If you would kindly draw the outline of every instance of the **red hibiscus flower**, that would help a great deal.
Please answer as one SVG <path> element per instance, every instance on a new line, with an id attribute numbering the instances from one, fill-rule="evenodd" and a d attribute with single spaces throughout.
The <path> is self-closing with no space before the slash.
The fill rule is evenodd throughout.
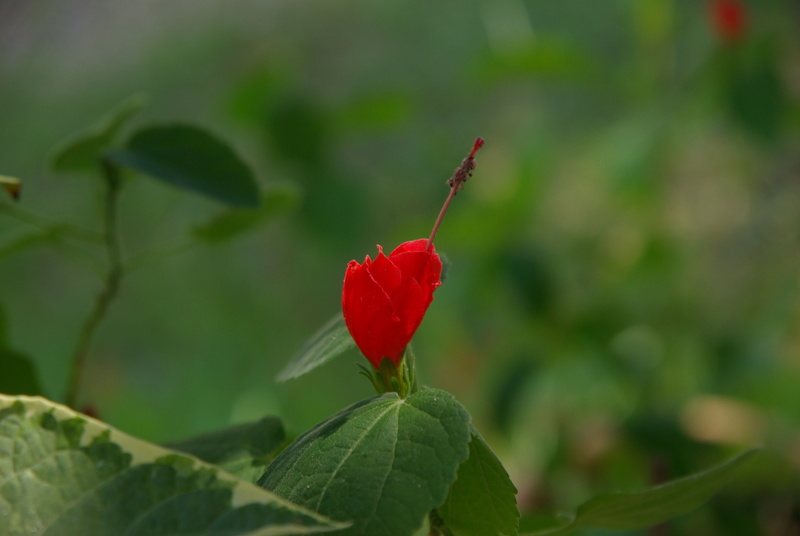
<path id="1" fill-rule="evenodd" d="M 385 389 L 395 389 L 389 376 L 394 376 L 401 392 L 407 387 L 400 366 L 407 346 L 421 322 L 433 298 L 433 292 L 441 283 L 442 261 L 435 251 L 433 241 L 443 217 L 452 199 L 471 175 L 475 167 L 474 155 L 485 144 L 483 139 L 477 138 L 469 154 L 455 170 L 448 182 L 450 192 L 434 225 L 429 238 L 409 241 L 399 245 L 387 258 L 379 244 L 378 254 L 373 261 L 368 255 L 362 265 L 354 260 L 349 263 L 345 274 L 342 297 L 343 314 L 346 325 L 357 346 L 377 370 L 381 372 Z M 383 370 L 381 365 L 386 358 L 394 365 L 393 370 Z"/>
<path id="2" fill-rule="evenodd" d="M 709 9 L 711 20 L 719 36 L 727 43 L 733 43 L 738 41 L 743 35 L 746 28 L 747 17 L 744 4 L 738 0 L 710 0 Z"/>
<path id="3" fill-rule="evenodd" d="M 398 366 L 405 349 L 421 322 L 433 298 L 433 292 L 441 283 L 442 263 L 432 244 L 428 251 L 428 239 L 419 239 L 400 244 L 387 258 L 379 244 L 378 254 L 373 262 L 368 255 L 363 264 L 351 260 L 346 270 L 343 288 L 342 303 L 345 322 L 358 347 L 377 370 L 381 362 L 385 357 Z"/>

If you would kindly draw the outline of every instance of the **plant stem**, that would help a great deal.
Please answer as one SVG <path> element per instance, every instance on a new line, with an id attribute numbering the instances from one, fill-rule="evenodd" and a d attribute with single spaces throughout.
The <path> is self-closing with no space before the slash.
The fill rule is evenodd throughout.
<path id="1" fill-rule="evenodd" d="M 454 171 L 452 176 L 447 182 L 451 189 L 434 224 L 426 245 L 425 251 L 430 251 L 433 246 L 433 241 L 445 214 L 446 213 L 453 198 L 472 174 L 475 167 L 474 157 L 477 152 L 484 144 L 484 140 L 480 137 L 475 140 L 472 150 L 468 155 Z"/>
<path id="2" fill-rule="evenodd" d="M 87 317 L 80 331 L 77 343 L 73 352 L 71 360 L 72 367 L 65 401 L 66 405 L 75 408 L 89 348 L 98 326 L 106 314 L 110 305 L 117 295 L 123 273 L 121 252 L 117 227 L 117 204 L 118 196 L 121 186 L 121 179 L 118 168 L 109 161 L 104 159 L 101 164 L 106 189 L 104 203 L 104 216 L 103 220 L 104 234 L 104 240 L 107 253 L 107 271 L 104 278 L 104 285 L 95 300 L 94 306 Z"/>
<path id="3" fill-rule="evenodd" d="M 0 202 L 0 212 L 19 221 L 36 228 L 43 232 L 96 244 L 101 242 L 103 238 L 100 234 L 78 226 L 50 221 L 42 217 L 35 213 L 17 206 Z"/>

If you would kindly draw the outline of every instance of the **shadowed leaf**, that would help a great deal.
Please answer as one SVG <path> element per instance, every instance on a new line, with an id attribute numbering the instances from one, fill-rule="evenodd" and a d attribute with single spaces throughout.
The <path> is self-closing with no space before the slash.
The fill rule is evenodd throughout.
<path id="1" fill-rule="evenodd" d="M 109 153 L 110 160 L 121 166 L 129 168 L 177 187 L 196 192 L 233 207 L 256 208 L 259 203 L 258 187 L 250 169 L 236 154 L 232 148 L 206 131 L 190 125 L 170 125 L 145 128 L 134 133 L 124 148 Z"/>
<path id="2" fill-rule="evenodd" d="M 262 225 L 288 211 L 298 203 L 300 195 L 296 188 L 286 185 L 269 188 L 262 197 L 259 208 L 255 209 L 231 209 L 216 215 L 205 223 L 195 226 L 192 230 L 193 234 L 205 242 L 212 244 L 222 243 L 235 238 Z"/>
<path id="3" fill-rule="evenodd" d="M 285 442 L 285 434 L 281 421 L 276 417 L 265 417 L 256 422 L 240 424 L 180 441 L 167 444 L 169 448 L 189 453 L 207 462 L 212 463 L 245 480 L 253 482 L 262 475 L 267 465 L 273 459 L 273 453 Z"/>
<path id="4" fill-rule="evenodd" d="M 759 450 L 751 449 L 740 454 L 715 467 L 641 492 L 620 492 L 604 494 L 591 499 L 579 507 L 573 520 L 566 525 L 534 533 L 537 536 L 554 536 L 568 533 L 579 527 L 589 527 L 626 530 L 648 527 L 687 513 L 697 508 L 711 498 L 732 475 Z"/>
<path id="5" fill-rule="evenodd" d="M 469 458 L 459 466 L 457 479 L 451 487 L 445 503 L 436 510 L 453 536 L 496 536 L 500 534 L 507 536 L 516 536 L 519 517 L 516 500 L 516 490 L 507 473 L 494 453 L 475 428 L 471 427 L 472 438 L 469 444 Z"/>
<path id="6" fill-rule="evenodd" d="M 143 96 L 139 95 L 130 98 L 91 127 L 75 135 L 61 144 L 55 151 L 51 159 L 51 165 L 55 171 L 68 172 L 93 170 L 97 168 L 105 152 L 113 143 L 118 133 L 131 117 L 144 106 L 146 100 Z"/>
<path id="7" fill-rule="evenodd" d="M 124 534 L 132 536 L 203 534 L 209 536 L 314 534 L 345 526 L 298 507 L 252 484 L 235 478 L 216 467 L 124 434 L 102 423 L 42 398 L 0 396 L 0 534 L 7 536 L 46 534 L 55 536 Z"/>

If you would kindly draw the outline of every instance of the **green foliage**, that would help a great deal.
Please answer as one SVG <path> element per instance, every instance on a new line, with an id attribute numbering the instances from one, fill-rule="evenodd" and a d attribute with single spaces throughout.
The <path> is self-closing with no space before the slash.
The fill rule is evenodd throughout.
<path id="1" fill-rule="evenodd" d="M 298 204 L 300 195 L 296 188 L 289 185 L 270 186 L 262 195 L 258 209 L 231 209 L 216 215 L 206 222 L 193 227 L 192 232 L 199 239 L 209 244 L 218 244 L 232 239 L 255 228 L 260 225 L 287 212 Z"/>
<path id="2" fill-rule="evenodd" d="M 280 419 L 273 417 L 264 417 L 258 421 L 233 426 L 180 441 L 167 444 L 169 448 L 189 453 L 207 462 L 218 466 L 241 479 L 253 482 L 264 473 L 266 467 L 285 440 L 285 433 Z"/>
<path id="3" fill-rule="evenodd" d="M 284 96 L 272 102 L 264 118 L 265 129 L 269 132 L 270 148 L 278 158 L 287 162 L 313 168 L 317 168 L 326 157 L 328 138 L 327 133 L 327 119 L 324 113 L 314 102 L 309 99 L 298 96 Z"/>
<path id="4" fill-rule="evenodd" d="M 510 536 L 517 534 L 519 515 L 515 496 L 517 491 L 501 463 L 489 446 L 474 427 L 472 427 L 468 459 L 462 463 L 458 470 L 457 478 L 450 489 L 446 501 L 436 510 L 452 536 L 495 536 L 499 534 Z"/>
<path id="5" fill-rule="evenodd" d="M 0 370 L 2 370 L 2 375 L 0 375 L 0 392 L 10 394 L 16 394 L 37 395 L 42 393 L 39 383 L 34 364 L 30 357 L 7 347 L 0 342 Z"/>
<path id="6" fill-rule="evenodd" d="M 188 125 L 170 125 L 144 128 L 134 133 L 122 149 L 111 151 L 108 156 L 114 163 L 140 172 L 175 186 L 200 193 L 232 207 L 256 208 L 259 204 L 258 188 L 253 174 L 230 147 L 204 130 Z"/>
<path id="7" fill-rule="evenodd" d="M 753 449 L 744 452 L 710 469 L 640 492 L 622 492 L 602 494 L 591 499 L 579 507 L 575 516 L 566 526 L 535 533 L 542 536 L 554 536 L 567 533 L 580 527 L 590 527 L 626 530 L 649 527 L 694 510 L 704 503 L 722 487 L 759 449 Z"/>
<path id="8" fill-rule="evenodd" d="M 443 502 L 462 462 L 469 454 L 469 415 L 449 393 L 428 388 L 402 399 L 391 393 L 356 403 L 321 423 L 300 437 L 282 452 L 268 468 L 258 484 L 291 501 L 324 514 L 352 520 L 354 525 L 338 534 L 346 535 L 393 536 L 411 535 L 431 510 Z"/>
<path id="9" fill-rule="evenodd" d="M 36 533 L 56 536 L 125 534 L 142 536 L 206 534 L 210 536 L 226 536 L 258 534 L 304 534 L 323 532 L 340 526 L 312 513 L 295 507 L 266 491 L 222 473 L 218 468 L 131 437 L 63 407 L 40 398 L 0 396 L 0 534 L 18 536 Z"/>
<path id="10" fill-rule="evenodd" d="M 313 370 L 354 347 L 355 343 L 349 333 L 346 326 L 342 315 L 338 314 L 317 331 L 290 360 L 284 367 L 277 377 L 278 381 L 285 381 L 299 377 Z"/>
<path id="11" fill-rule="evenodd" d="M 77 13 L 66 3 L 18 2 L 1 21 L 9 53 L 0 55 L 3 173 L 24 179 L 24 199 L 12 204 L 18 179 L 0 176 L 0 298 L 14 323 L 14 336 L 0 345 L 0 391 L 60 393 L 68 357 L 93 296 L 109 294 L 91 276 L 104 273 L 108 238 L 118 236 L 122 289 L 91 339 L 77 402 L 91 404 L 105 418 L 138 435 L 163 441 L 271 414 L 286 415 L 289 430 L 303 431 L 368 388 L 347 365 L 304 374 L 354 346 L 341 322 L 296 355 L 280 378 L 302 378 L 290 384 L 267 386 L 324 313 L 336 309 L 345 262 L 387 245 L 426 235 L 445 192 L 443 183 L 474 135 L 487 138 L 475 176 L 456 200 L 436 242 L 455 262 L 413 344 L 419 352 L 419 379 L 444 386 L 469 408 L 491 447 L 511 466 L 524 520 L 579 504 L 595 490 L 642 489 L 657 468 L 659 482 L 691 471 L 733 447 L 768 442 L 770 456 L 758 456 L 758 471 L 743 472 L 708 507 L 668 525 L 673 536 L 754 534 L 797 525 L 798 343 L 800 184 L 796 179 L 800 107 L 795 86 L 796 14 L 787 2 L 749 2 L 741 40 L 729 43 L 709 23 L 707 2 L 608 2 L 512 2 L 493 0 L 450 7 L 421 2 L 414 11 L 389 3 L 249 3 L 220 14 L 213 1 L 167 5 L 156 24 L 137 24 L 143 12 L 135 3 Z M 56 136 L 100 114 L 99 103 L 118 101 L 138 85 L 151 93 L 151 116 L 221 127 L 278 183 L 214 214 L 206 205 L 143 181 L 121 180 L 117 225 L 97 225 L 106 208 L 101 181 L 68 182 L 41 170 Z M 132 100 L 58 147 L 52 168 L 60 172 L 98 171 L 106 154 L 127 150 L 138 104 Z M 272 454 L 248 441 L 223 453 L 218 463 L 251 479 Z M 221 193 L 229 180 L 204 168 L 165 175 Z M 478 500 L 482 493 L 460 476 L 448 494 Z M 459 471 L 473 470 L 475 439 Z M 553 521 L 536 527 L 567 529 Z"/>
<path id="12" fill-rule="evenodd" d="M 30 357 L 12 348 L 10 344 L 5 313 L 0 306 L 0 372 L 0 393 L 15 394 L 37 395 L 42 394 L 38 378 L 33 361 Z"/>
<path id="13" fill-rule="evenodd" d="M 722 97 L 726 102 L 732 120 L 757 139 L 770 142 L 777 140 L 785 120 L 785 111 L 787 107 L 787 99 L 779 70 L 776 47 L 772 43 L 755 41 L 743 47 L 725 51 L 721 59 L 723 72 L 722 79 Z"/>
<path id="14" fill-rule="evenodd" d="M 54 170 L 61 172 L 75 172 L 96 171 L 105 152 L 113 146 L 120 131 L 135 113 L 139 111 L 145 104 L 145 97 L 138 95 L 127 100 L 117 108 L 101 119 L 98 123 L 79 133 L 64 142 L 55 150 L 51 160 L 51 164 Z"/>

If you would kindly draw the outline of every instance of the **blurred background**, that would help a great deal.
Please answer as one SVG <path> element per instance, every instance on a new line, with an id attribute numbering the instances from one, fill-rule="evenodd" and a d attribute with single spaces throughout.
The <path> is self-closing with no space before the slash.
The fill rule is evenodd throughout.
<path id="1" fill-rule="evenodd" d="M 120 206 L 121 237 L 128 266 L 121 291 L 94 340 L 80 398 L 110 424 L 159 443 L 271 414 L 280 416 L 293 436 L 371 392 L 371 385 L 355 373 L 362 359 L 355 351 L 297 380 L 280 385 L 273 378 L 312 333 L 338 311 L 346 262 L 427 234 L 447 193 L 445 182 L 479 135 L 486 139 L 474 177 L 454 202 L 436 240 L 453 265 L 414 341 L 422 382 L 454 392 L 506 466 L 519 491 L 525 526 L 606 490 L 634 490 L 702 469 L 754 444 L 766 450 L 706 507 L 651 534 L 799 534 L 800 522 L 800 1 L 602 0 L 482 0 L 408 3 L 298 0 L 180 1 L 0 0 L 0 173 L 23 179 L 20 208 L 46 219 L 100 230 L 101 183 L 93 176 L 55 174 L 47 160 L 60 141 L 92 124 L 132 94 L 146 94 L 148 103 L 131 125 L 191 121 L 228 140 L 256 171 L 263 191 L 280 191 L 281 204 L 262 225 L 232 240 L 198 244 L 189 231 L 222 210 L 215 203 L 138 176 L 126 180 Z M 72 349 L 101 284 L 103 250 L 31 225 L 4 209 L 0 213 L 0 299 L 8 347 L 34 360 L 45 396 L 63 401 Z"/>

